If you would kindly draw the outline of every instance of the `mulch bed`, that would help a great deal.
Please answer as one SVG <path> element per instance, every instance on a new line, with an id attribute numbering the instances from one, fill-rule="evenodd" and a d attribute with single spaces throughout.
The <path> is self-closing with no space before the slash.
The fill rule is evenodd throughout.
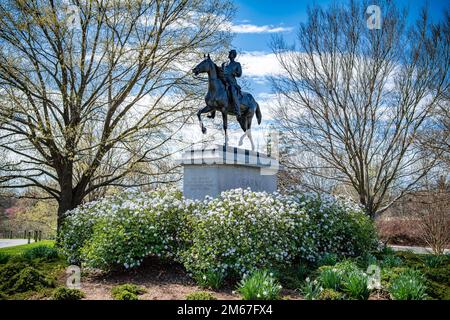
<path id="1" fill-rule="evenodd" d="M 200 291 L 211 292 L 218 300 L 239 300 L 240 296 L 232 291 L 236 288 L 232 284 L 226 283 L 223 289 L 215 291 L 207 290 L 196 285 L 194 281 L 188 276 L 181 265 L 162 261 L 153 257 L 145 260 L 141 267 L 133 270 L 120 270 L 109 273 L 104 273 L 97 271 L 91 271 L 82 275 L 81 284 L 81 289 L 86 295 L 85 299 L 92 300 L 112 300 L 111 293 L 111 289 L 115 286 L 127 283 L 132 283 L 145 288 L 146 292 L 138 298 L 144 300 L 184 300 L 189 293 Z M 296 291 L 287 289 L 282 292 L 283 296 L 292 299 L 301 299 Z"/>

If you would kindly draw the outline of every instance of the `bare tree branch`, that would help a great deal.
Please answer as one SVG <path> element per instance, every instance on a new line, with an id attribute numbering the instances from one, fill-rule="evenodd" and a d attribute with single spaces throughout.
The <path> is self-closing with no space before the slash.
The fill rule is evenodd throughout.
<path id="1" fill-rule="evenodd" d="M 69 1 L 78 11 L 79 26 L 72 27 L 64 1 L 34 0 L 29 1 L 7 0 L 0 3 L 0 150 L 10 154 L 8 168 L 3 179 L 6 187 L 18 188 L 37 186 L 58 200 L 60 225 L 64 212 L 77 206 L 90 194 L 109 185 L 142 185 L 154 183 L 148 176 L 164 182 L 162 168 L 168 171 L 167 181 L 173 181 L 172 166 L 162 164 L 170 162 L 172 139 L 193 113 L 192 107 L 199 101 L 198 80 L 190 76 L 192 60 L 206 52 L 220 52 L 229 42 L 231 34 L 223 31 L 223 26 L 231 16 L 233 7 L 228 0 L 179 0 Z"/>
<path id="2" fill-rule="evenodd" d="M 407 27 L 406 14 L 398 10 L 392 1 L 382 1 L 379 5 L 382 11 L 383 22 L 381 30 L 371 30 L 366 27 L 365 11 L 368 3 L 358 4 L 352 1 L 347 5 L 334 4 L 327 9 L 316 7 L 309 10 L 307 22 L 300 25 L 297 48 L 286 44 L 282 38 L 275 38 L 272 47 L 284 72 L 284 76 L 272 79 L 273 87 L 279 98 L 279 105 L 275 112 L 281 129 L 295 143 L 292 147 L 296 156 L 285 159 L 290 167 L 313 176 L 319 176 L 342 183 L 351 188 L 371 216 L 384 210 L 394 201 L 416 186 L 436 164 L 436 160 L 416 147 L 417 136 L 427 123 L 431 114 L 442 101 L 449 88 L 450 45 L 449 36 L 450 32 L 448 15 L 444 23 L 432 24 L 429 20 L 425 9 L 420 19 L 412 28 Z M 317 160 L 309 161 L 313 157 Z"/>

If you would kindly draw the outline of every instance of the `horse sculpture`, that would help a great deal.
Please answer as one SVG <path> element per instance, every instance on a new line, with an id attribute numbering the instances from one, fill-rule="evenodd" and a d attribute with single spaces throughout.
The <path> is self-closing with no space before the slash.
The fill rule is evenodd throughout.
<path id="1" fill-rule="evenodd" d="M 196 76 L 202 73 L 207 73 L 209 82 L 207 95 L 205 97 L 206 107 L 200 109 L 197 114 L 200 124 L 201 129 L 203 134 L 206 134 L 206 128 L 203 123 L 201 115 L 203 114 L 210 113 L 209 118 L 214 118 L 216 110 L 222 113 L 223 121 L 223 126 L 225 138 L 225 145 L 228 145 L 228 137 L 227 133 L 228 125 L 228 115 L 236 115 L 234 108 L 228 97 L 226 85 L 221 77 L 222 69 L 215 64 L 208 54 L 204 60 L 193 69 L 193 72 Z M 262 120 L 262 115 L 258 104 L 250 93 L 242 92 L 240 98 L 241 117 L 236 118 L 245 134 L 240 137 L 239 146 L 243 145 L 243 139 L 247 136 L 251 143 L 252 150 L 254 151 L 255 147 L 251 133 L 251 129 L 253 117 L 256 115 L 259 126 Z"/>

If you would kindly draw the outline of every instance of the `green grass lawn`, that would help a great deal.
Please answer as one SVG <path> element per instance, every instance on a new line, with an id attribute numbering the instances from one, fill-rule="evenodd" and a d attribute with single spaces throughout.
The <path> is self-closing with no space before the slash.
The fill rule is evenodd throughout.
<path id="1" fill-rule="evenodd" d="M 4 248 L 0 248 L 0 253 L 2 253 L 12 255 L 17 255 L 21 254 L 26 250 L 35 247 L 43 245 L 50 246 L 54 246 L 55 242 L 54 240 L 44 240 L 42 241 L 29 244 L 21 245 L 10 247 Z"/>
<path id="2" fill-rule="evenodd" d="M 22 255 L 28 250 L 36 247 L 43 246 L 53 247 L 55 244 L 55 240 L 44 240 L 39 242 L 28 244 L 4 248 L 0 248 L 0 255 L 6 255 L 11 257 L 5 262 L 0 262 L 0 300 L 8 299 L 15 300 L 40 299 L 47 299 L 52 296 L 55 287 L 62 285 L 67 263 L 62 256 L 50 259 L 44 258 L 36 258 L 32 260 L 27 257 Z M 26 286 L 34 286 L 33 282 L 37 283 L 33 288 L 28 290 L 24 289 L 9 292 L 8 290 L 15 286 L 10 285 L 6 288 L 2 286 L 2 282 L 5 283 L 5 278 L 11 270 L 14 270 L 14 276 L 19 277 L 23 270 L 32 270 L 34 279 L 25 279 L 27 282 L 32 281 Z M 22 278 L 19 278 L 16 283 L 23 283 Z M 39 282 L 44 278 L 46 279 L 45 284 Z M 27 276 L 26 274 L 20 277 Z"/>

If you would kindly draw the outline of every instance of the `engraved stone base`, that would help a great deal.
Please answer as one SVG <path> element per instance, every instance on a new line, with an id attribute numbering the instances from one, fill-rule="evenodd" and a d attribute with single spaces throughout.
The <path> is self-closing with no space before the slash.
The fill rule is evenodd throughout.
<path id="1" fill-rule="evenodd" d="M 245 189 L 249 188 L 253 191 L 258 191 L 275 192 L 277 189 L 277 173 L 279 165 L 277 160 L 257 152 L 231 147 L 217 145 L 209 148 L 203 149 L 190 150 L 184 153 L 180 161 L 183 166 L 184 171 L 183 182 L 183 193 L 186 198 L 191 199 L 203 200 L 207 196 L 215 197 L 219 196 L 221 192 L 232 189 L 241 188 Z"/>

